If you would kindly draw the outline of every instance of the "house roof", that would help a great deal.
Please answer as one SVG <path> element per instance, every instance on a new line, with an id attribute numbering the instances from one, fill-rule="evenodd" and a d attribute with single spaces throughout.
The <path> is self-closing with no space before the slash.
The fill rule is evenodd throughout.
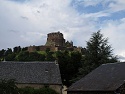
<path id="1" fill-rule="evenodd" d="M 122 63 L 116 63 L 104 64 L 97 68 L 87 75 L 80 80 L 75 83 L 68 88 L 68 91 L 113 91 L 117 89 L 122 85 L 125 83 L 125 62 L 120 62 Z"/>
<path id="2" fill-rule="evenodd" d="M 39 84 L 62 84 L 61 79 L 59 68 L 58 64 L 56 64 L 53 62 L 0 62 L 0 79 L 15 79 L 17 83 L 32 84 L 32 83 Z"/>

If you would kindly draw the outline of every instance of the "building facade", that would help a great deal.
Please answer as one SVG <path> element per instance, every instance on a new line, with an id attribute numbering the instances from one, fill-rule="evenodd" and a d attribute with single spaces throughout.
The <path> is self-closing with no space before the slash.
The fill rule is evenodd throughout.
<path id="1" fill-rule="evenodd" d="M 62 84 L 61 77 L 59 69 L 59 65 L 54 62 L 0 62 L 0 79 L 15 79 L 17 84 L 16 84 L 19 88 L 23 88 L 28 86 L 29 87 L 37 88 L 48 87 L 53 89 L 59 93 L 60 94 L 62 94 Z"/>

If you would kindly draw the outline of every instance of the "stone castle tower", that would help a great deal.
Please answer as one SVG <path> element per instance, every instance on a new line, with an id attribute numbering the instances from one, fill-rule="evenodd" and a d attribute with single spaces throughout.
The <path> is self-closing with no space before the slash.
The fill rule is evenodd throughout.
<path id="1" fill-rule="evenodd" d="M 36 45 L 30 46 L 29 45 L 28 50 L 29 52 L 40 51 L 47 51 L 45 50 L 49 48 L 51 52 L 52 51 L 65 50 L 70 50 L 71 51 L 79 49 L 78 48 L 74 46 L 73 47 L 73 42 L 71 41 L 72 42 L 66 41 L 65 40 L 63 36 L 63 34 L 58 31 L 58 32 L 51 33 L 47 34 L 47 40 L 45 45 L 35 46 Z"/>
<path id="2" fill-rule="evenodd" d="M 47 34 L 47 41 L 45 45 L 46 46 L 59 46 L 64 47 L 65 45 L 65 40 L 62 33 L 58 32 L 53 32 L 55 33 L 51 33 Z"/>

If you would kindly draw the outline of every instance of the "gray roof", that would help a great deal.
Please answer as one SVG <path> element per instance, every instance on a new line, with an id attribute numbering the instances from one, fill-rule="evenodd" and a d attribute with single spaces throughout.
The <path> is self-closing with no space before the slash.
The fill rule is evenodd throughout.
<path id="1" fill-rule="evenodd" d="M 54 63 L 55 62 L 0 62 L 0 79 L 14 79 L 18 82 L 16 83 L 28 83 L 32 84 L 30 83 L 45 84 L 62 84 L 61 79 L 59 68 L 59 65 Z"/>
<path id="2" fill-rule="evenodd" d="M 125 62 L 120 62 L 122 63 L 116 63 L 104 64 L 97 68 L 87 75 L 80 80 L 75 83 L 68 88 L 68 91 L 113 91 L 117 89 L 122 85 L 125 83 Z"/>

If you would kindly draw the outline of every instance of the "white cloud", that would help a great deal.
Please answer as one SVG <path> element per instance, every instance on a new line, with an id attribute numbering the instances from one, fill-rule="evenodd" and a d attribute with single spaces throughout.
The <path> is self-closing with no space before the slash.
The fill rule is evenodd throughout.
<path id="1" fill-rule="evenodd" d="M 124 6 L 125 4 L 123 0 L 104 0 L 106 1 L 98 0 L 78 0 L 75 2 L 80 2 L 85 6 L 83 7 L 91 6 L 95 6 L 100 3 L 108 8 L 104 8 L 104 10 L 98 12 L 92 13 L 84 13 L 80 14 L 78 10 L 77 10 L 72 6 L 71 5 L 72 0 L 27 0 L 24 2 L 16 2 L 9 0 L 0 0 L 0 24 L 1 28 L 0 33 L 0 49 L 5 48 L 11 47 L 12 48 L 16 46 L 42 45 L 43 44 L 44 45 L 46 41 L 47 33 L 61 31 L 64 35 L 65 39 L 70 41 L 73 40 L 74 44 L 74 45 L 86 47 L 86 41 L 88 41 L 91 36 L 92 32 L 96 32 L 101 27 L 104 34 L 104 37 L 109 37 L 109 41 L 112 45 L 116 54 L 124 56 L 125 50 L 124 51 L 125 46 L 123 45 L 125 38 L 124 39 L 125 22 L 125 18 L 124 18 L 120 20 L 107 20 L 103 22 L 102 22 L 97 18 L 111 16 L 111 14 L 118 11 L 125 10 Z M 108 2 L 108 6 L 105 6 Z M 118 9 L 116 10 L 112 10 L 116 8 Z"/>
<path id="2" fill-rule="evenodd" d="M 98 12 L 92 13 L 87 14 L 87 16 L 95 17 L 98 18 L 98 17 L 111 16 L 112 13 L 115 13 L 120 11 L 124 11 L 125 9 L 125 1 L 123 0 L 76 0 L 77 3 L 75 4 L 80 4 L 84 6 L 85 7 L 93 6 L 93 8 L 96 7 L 98 7 L 99 3 L 103 8 L 99 11 L 98 9 Z"/>
<path id="3" fill-rule="evenodd" d="M 124 0 L 75 0 L 75 2 L 80 3 L 84 5 L 84 7 L 93 6 L 97 6 L 98 4 L 102 4 L 104 8 L 105 7 L 114 8 L 118 8 L 118 10 L 119 10 L 123 9 L 125 2 Z"/>
<path id="4" fill-rule="evenodd" d="M 104 1 L 102 0 L 82 0 L 83 2 L 81 3 L 83 3 L 85 7 L 90 6 L 95 6 Z"/>
<path id="5" fill-rule="evenodd" d="M 5 48 L 10 47 L 18 45 L 24 46 L 31 45 L 38 45 L 38 43 L 44 44 L 45 42 L 45 40 L 46 34 L 51 32 L 60 30 L 64 35 L 67 40 L 75 40 L 77 41 L 76 45 L 79 44 L 78 41 L 76 34 L 81 37 L 84 36 L 84 31 L 86 34 L 86 30 L 90 31 L 95 28 L 94 27 L 92 24 L 93 24 L 90 20 L 92 20 L 87 18 L 83 15 L 79 15 L 79 13 L 74 9 L 70 6 L 71 0 L 47 0 L 32 0 L 24 3 L 20 3 L 8 1 L 0 1 L 0 13 L 1 11 L 0 20 L 1 20 L 0 24 L 2 28 L 1 29 L 1 36 L 7 36 L 7 38 L 0 37 L 1 43 L 3 40 L 5 38 L 4 44 L 5 45 L 6 45 Z M 6 44 L 10 43 L 12 44 L 9 46 Z M 12 31 L 16 33 L 14 33 L 12 35 Z M 89 26 L 89 30 L 87 29 Z M 80 32 L 79 34 L 76 32 Z"/>
<path id="6" fill-rule="evenodd" d="M 111 9 L 108 9 L 112 12 L 116 12 L 120 11 L 125 10 L 125 1 L 123 0 L 114 0 L 115 2 L 109 4 L 109 8 Z"/>
<path id="7" fill-rule="evenodd" d="M 90 18 L 88 17 L 98 19 L 100 17 L 106 17 L 110 16 L 110 14 L 104 11 L 100 11 L 102 12 L 91 13 L 85 14 L 85 17 Z"/>
<path id="8" fill-rule="evenodd" d="M 124 18 L 120 20 L 114 20 L 116 21 L 111 20 L 109 21 L 105 21 L 102 27 L 102 31 L 106 37 L 107 36 L 109 38 L 109 42 L 110 42 L 112 47 L 113 47 L 115 54 L 125 56 L 125 47 L 124 43 L 125 37 L 124 37 L 125 23 L 125 18 Z"/>

